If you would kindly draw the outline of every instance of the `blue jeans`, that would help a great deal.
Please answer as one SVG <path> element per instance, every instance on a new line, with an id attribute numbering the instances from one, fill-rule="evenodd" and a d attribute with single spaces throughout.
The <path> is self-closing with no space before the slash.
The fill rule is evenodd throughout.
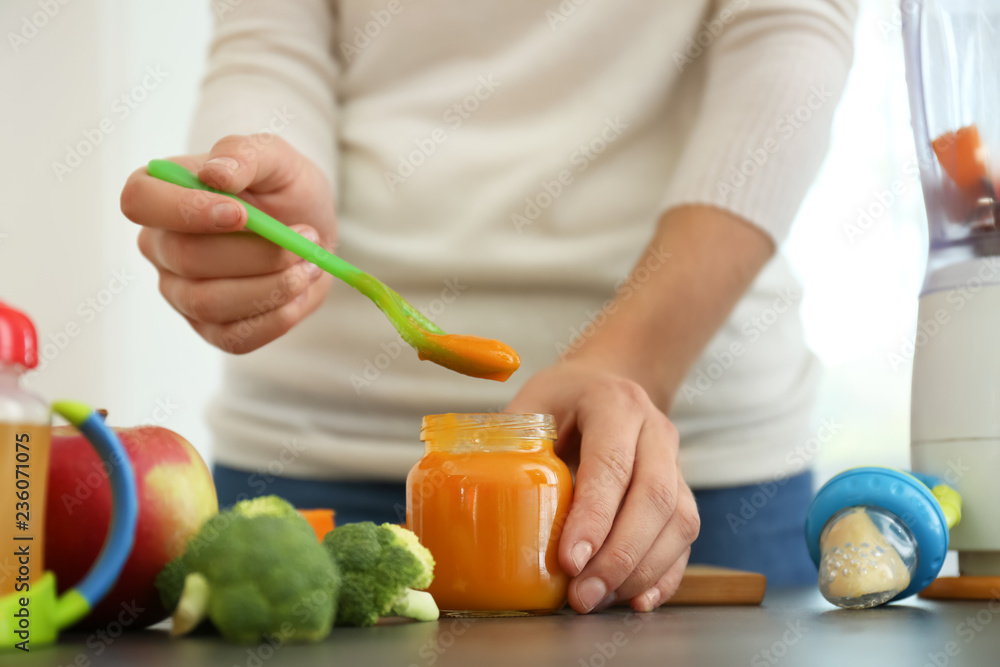
<path id="1" fill-rule="evenodd" d="M 766 574 L 769 588 L 816 585 L 817 571 L 808 555 L 804 535 L 805 515 L 813 494 L 812 474 L 808 472 L 777 482 L 728 488 L 694 491 L 701 519 L 701 533 L 692 546 L 690 562 L 735 568 Z M 221 507 L 228 507 L 239 500 L 260 495 L 275 494 L 302 508 L 330 507 L 336 509 L 336 524 L 366 521 L 401 523 L 405 520 L 405 484 L 395 482 L 331 481 L 264 476 L 215 464 L 213 473 Z"/>

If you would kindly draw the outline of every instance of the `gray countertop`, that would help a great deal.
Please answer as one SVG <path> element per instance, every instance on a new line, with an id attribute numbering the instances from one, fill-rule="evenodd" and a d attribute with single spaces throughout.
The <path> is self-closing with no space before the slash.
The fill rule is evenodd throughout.
<path id="1" fill-rule="evenodd" d="M 486 667 L 520 667 L 530 665 L 564 665 L 573 667 L 719 665 L 832 665 L 852 667 L 862 665 L 899 666 L 1000 665 L 1000 611 L 1000 601 L 942 603 L 912 598 L 903 603 L 865 611 L 842 611 L 827 604 L 814 589 L 769 592 L 762 607 L 667 607 L 650 614 L 636 614 L 623 607 L 584 617 L 568 612 L 546 617 L 495 619 L 444 619 L 435 623 L 392 622 L 369 628 L 338 628 L 319 644 L 251 647 L 228 644 L 216 637 L 200 636 L 171 641 L 162 626 L 112 639 L 109 635 L 64 635 L 56 646 L 20 653 L 0 652 L 0 665 L 35 666 L 217 666 L 276 667 L 282 666 L 421 667 L 439 666 Z"/>

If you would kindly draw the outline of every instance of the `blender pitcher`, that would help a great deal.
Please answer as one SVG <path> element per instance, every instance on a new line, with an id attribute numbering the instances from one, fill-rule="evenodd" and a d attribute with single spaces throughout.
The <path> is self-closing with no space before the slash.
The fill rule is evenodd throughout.
<path id="1" fill-rule="evenodd" d="M 116 435 L 93 410 L 77 402 L 61 401 L 51 406 L 19 386 L 20 375 L 37 364 L 37 336 L 32 322 L 22 313 L 0 302 L 0 651 L 25 651 L 54 641 L 58 631 L 83 618 L 114 584 L 132 548 L 138 513 L 136 486 L 128 456 Z M 104 544 L 96 562 L 83 580 L 57 598 L 54 574 L 44 570 L 44 525 L 51 415 L 53 411 L 65 418 L 91 442 L 103 462 L 112 488 L 112 519 Z"/>
<path id="2" fill-rule="evenodd" d="M 903 36 L 912 121 L 928 223 L 929 251 L 927 269 L 919 303 L 918 324 L 914 341 L 911 416 L 911 449 L 913 470 L 936 476 L 957 489 L 964 499 L 963 521 L 951 530 L 951 548 L 957 550 L 962 575 L 1000 575 L 1000 524 L 995 518 L 1000 505 L 1000 306 L 1000 211 L 997 200 L 1000 145 L 1000 3 L 995 0 L 903 0 Z"/>

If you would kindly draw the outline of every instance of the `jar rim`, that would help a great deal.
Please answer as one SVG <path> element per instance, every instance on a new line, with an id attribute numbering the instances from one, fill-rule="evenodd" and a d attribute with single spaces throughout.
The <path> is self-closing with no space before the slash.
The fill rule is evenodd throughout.
<path id="1" fill-rule="evenodd" d="M 485 429 L 489 429 L 493 432 L 501 431 L 506 437 L 532 439 L 545 438 L 555 440 L 557 434 L 555 420 L 552 415 L 540 413 L 447 413 L 427 415 L 423 417 L 420 435 L 421 442 L 431 437 L 447 432 L 464 435 Z"/>

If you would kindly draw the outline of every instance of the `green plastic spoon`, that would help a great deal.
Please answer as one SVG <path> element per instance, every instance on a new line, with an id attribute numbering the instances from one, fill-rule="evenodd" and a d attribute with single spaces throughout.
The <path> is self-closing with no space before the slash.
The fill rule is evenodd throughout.
<path id="1" fill-rule="evenodd" d="M 150 160 L 147 168 L 151 176 L 179 186 L 211 192 L 227 196 L 237 201 L 248 211 L 246 228 L 316 265 L 357 290 L 374 302 L 386 316 L 406 343 L 416 350 L 420 359 L 428 360 L 460 373 L 476 377 L 504 381 L 519 367 L 520 359 L 513 349 L 499 341 L 471 336 L 447 334 L 406 301 L 396 292 L 371 275 L 359 269 L 294 231 L 274 218 L 234 195 L 207 186 L 186 168 L 170 160 Z"/>

